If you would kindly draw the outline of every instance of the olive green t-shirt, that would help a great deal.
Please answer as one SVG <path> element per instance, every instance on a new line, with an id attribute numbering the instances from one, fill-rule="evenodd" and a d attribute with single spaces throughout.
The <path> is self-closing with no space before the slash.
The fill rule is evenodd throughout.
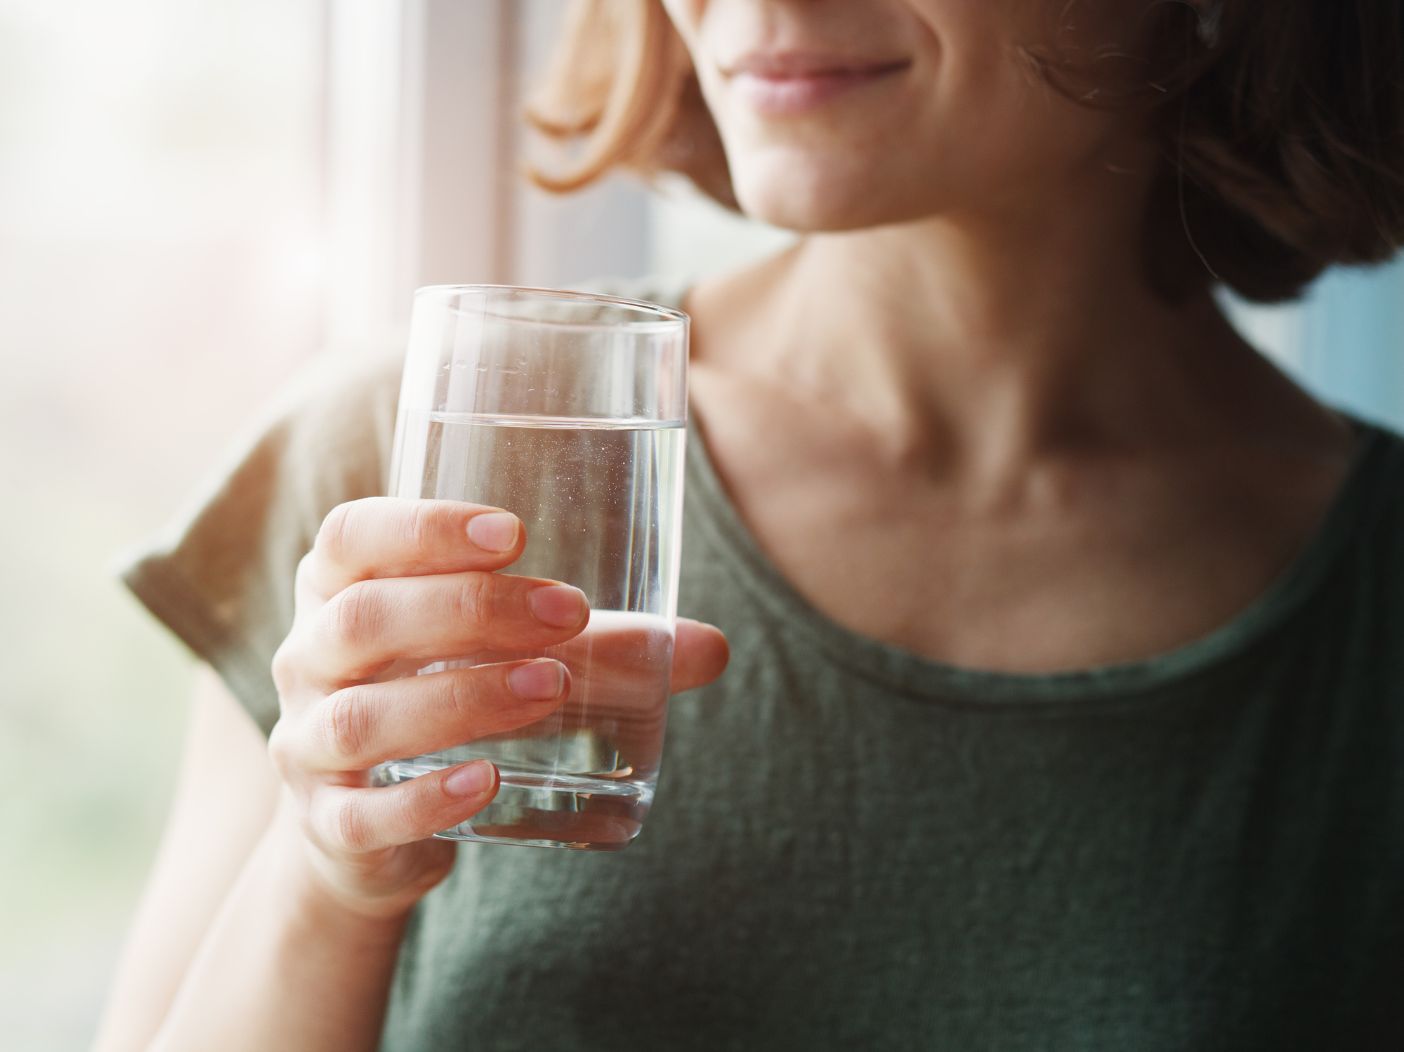
<path id="1" fill-rule="evenodd" d="M 747 533 L 709 463 L 704 433 L 689 438 L 681 611 L 724 628 L 734 653 L 724 678 L 673 701 L 658 796 L 639 840 L 616 855 L 463 844 L 454 874 L 417 909 L 402 952 L 383 1038 L 384 1050 L 906 1050 L 1359 1050 L 1404 1049 L 1404 439 L 1362 423 L 1354 468 L 1316 536 L 1269 592 L 1221 629 L 1174 652 L 1141 663 L 1038 677 L 952 668 L 851 633 L 817 613 L 789 586 Z M 309 373 L 172 533 L 124 574 L 136 594 L 224 678 L 265 731 L 278 713 L 268 662 L 291 623 L 293 568 L 332 505 L 384 490 L 400 361 L 393 356 L 333 359 Z M 681 290 L 645 284 L 629 293 L 675 304 Z"/>

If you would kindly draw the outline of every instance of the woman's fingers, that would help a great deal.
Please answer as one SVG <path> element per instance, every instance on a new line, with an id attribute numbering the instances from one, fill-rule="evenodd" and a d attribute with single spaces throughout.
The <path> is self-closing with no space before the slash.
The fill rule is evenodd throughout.
<path id="1" fill-rule="evenodd" d="M 669 693 L 676 693 L 707 684 L 723 673 L 730 655 L 726 638 L 716 626 L 680 617 L 673 631 L 662 617 L 642 614 L 594 610 L 584 631 L 550 652 L 565 662 L 580 682 L 645 691 L 655 699 L 659 685 L 658 662 L 671 644 L 672 654 Z"/>
<path id="2" fill-rule="evenodd" d="M 280 737 L 277 748 L 280 764 L 324 772 L 362 771 L 387 760 L 445 749 L 535 722 L 559 706 L 570 692 L 570 677 L 558 660 L 537 660 L 479 666 L 352 686 L 336 691 L 305 710 L 296 722 L 296 735 Z"/>
<path id="3" fill-rule="evenodd" d="M 671 693 L 677 693 L 708 684 L 720 676 L 729 662 L 729 645 L 725 635 L 716 627 L 706 623 L 681 618 L 677 620 L 672 669 Z"/>
<path id="4" fill-rule="evenodd" d="M 518 518 L 499 509 L 454 501 L 372 497 L 338 505 L 323 521 L 312 550 L 299 568 L 299 587 L 307 590 L 313 599 L 327 600 L 355 582 L 372 578 L 407 577 L 505 568 L 520 556 L 526 536 Z"/>
<path id="5" fill-rule="evenodd" d="M 579 589 L 549 581 L 493 573 L 471 572 L 355 582 L 337 594 L 288 640 L 274 660 L 274 675 L 281 685 L 295 682 L 310 683 L 333 689 L 370 678 L 399 659 L 433 660 L 490 651 L 536 651 L 568 640 L 586 627 L 589 606 Z"/>
<path id="6" fill-rule="evenodd" d="M 498 790 L 498 772 L 490 762 L 479 760 L 420 776 L 394 786 L 362 788 L 328 784 L 317 787 L 309 800 L 306 818 L 312 835 L 324 850 L 339 855 L 358 855 L 413 843 L 460 823 L 486 806 Z"/>

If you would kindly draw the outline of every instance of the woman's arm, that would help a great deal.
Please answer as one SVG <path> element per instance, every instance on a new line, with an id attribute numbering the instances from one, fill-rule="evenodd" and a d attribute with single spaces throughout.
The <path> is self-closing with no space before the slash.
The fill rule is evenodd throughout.
<path id="1" fill-rule="evenodd" d="M 96 1044 L 99 1052 L 145 1049 L 375 1048 L 402 930 L 402 920 L 366 919 L 328 900 L 309 877 L 296 818 L 277 806 L 278 784 L 261 733 L 209 670 L 201 671 L 176 797 L 153 872 L 122 958 Z"/>
<path id="2" fill-rule="evenodd" d="M 158 853 L 120 959 L 95 1046 L 99 1052 L 146 1048 L 159 1028 L 212 920 L 270 822 L 277 798 L 277 783 L 261 733 L 209 668 L 202 666 L 197 676 L 192 712 L 173 801 Z"/>
<path id="3" fill-rule="evenodd" d="M 151 1047 L 152 1052 L 243 1050 L 285 1048 L 301 1052 L 373 1050 L 378 1046 L 386 1004 L 407 914 L 375 919 L 353 912 L 324 894 L 308 866 L 297 819 L 290 809 L 279 809 L 214 919 Z"/>

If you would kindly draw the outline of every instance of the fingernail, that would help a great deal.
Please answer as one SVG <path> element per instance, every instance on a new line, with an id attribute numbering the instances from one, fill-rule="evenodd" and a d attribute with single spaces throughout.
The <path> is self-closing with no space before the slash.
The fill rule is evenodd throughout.
<path id="1" fill-rule="evenodd" d="M 507 676 L 508 685 L 512 692 L 524 700 L 543 700 L 555 697 L 560 694 L 564 686 L 564 668 L 559 662 L 549 659 L 543 659 L 513 669 Z"/>
<path id="2" fill-rule="evenodd" d="M 517 517 L 507 512 L 493 512 L 476 515 L 470 520 L 467 527 L 468 536 L 478 548 L 495 552 L 509 551 L 517 541 L 519 527 Z"/>
<path id="3" fill-rule="evenodd" d="M 491 788 L 496 776 L 493 764 L 485 760 L 479 760 L 465 765 L 455 770 L 445 777 L 443 785 L 448 793 L 455 796 L 468 797 L 480 795 Z"/>
<path id="4" fill-rule="evenodd" d="M 588 605 L 582 592 L 578 589 L 565 585 L 553 585 L 535 589 L 529 596 L 529 606 L 534 616 L 543 623 L 552 627 L 565 628 L 576 626 L 584 619 L 588 611 Z"/>

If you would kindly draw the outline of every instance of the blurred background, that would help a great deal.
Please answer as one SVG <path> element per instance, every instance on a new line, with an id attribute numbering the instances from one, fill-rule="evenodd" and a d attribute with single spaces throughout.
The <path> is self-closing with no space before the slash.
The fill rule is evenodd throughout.
<path id="1" fill-rule="evenodd" d="M 724 214 L 677 186 L 655 195 L 623 179 L 562 201 L 529 190 L 517 175 L 524 145 L 517 115 L 564 5 L 560 0 L 106 0 L 0 0 L 0 483 L 6 495 L 0 526 L 0 757 L 12 788 L 0 798 L 0 1027 L 5 1049 L 59 1052 L 86 1047 L 171 791 L 191 671 L 190 660 L 112 580 L 114 562 L 168 521 L 249 417 L 291 371 L 317 349 L 396 339 L 418 284 L 487 281 L 570 286 L 604 275 L 707 273 L 782 244 L 785 236 Z M 1232 306 L 1249 337 L 1332 403 L 1404 427 L 1404 266 L 1327 275 L 1302 304 L 1268 311 Z"/>

